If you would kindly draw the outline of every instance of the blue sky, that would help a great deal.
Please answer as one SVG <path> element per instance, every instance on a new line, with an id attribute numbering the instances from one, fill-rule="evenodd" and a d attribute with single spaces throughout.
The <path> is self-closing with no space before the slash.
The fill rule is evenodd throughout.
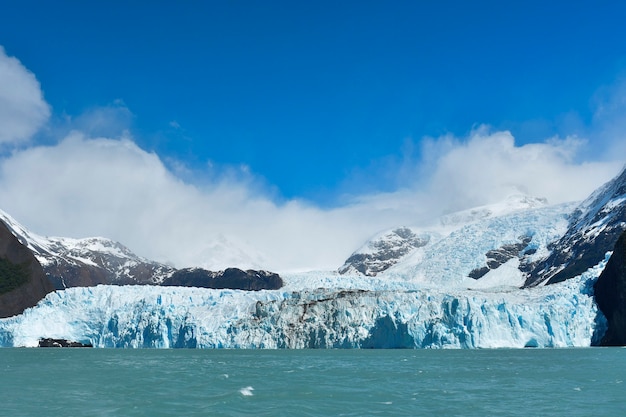
<path id="1" fill-rule="evenodd" d="M 23 2 L 4 5 L 0 25 L 0 38 L 8 54 L 17 56 L 38 78 L 55 115 L 76 117 L 98 106 L 125 105 L 133 116 L 124 120 L 142 147 L 200 168 L 206 163 L 234 165 L 245 164 L 287 198 L 304 197 L 326 204 L 346 187 L 371 187 L 387 190 L 398 185 L 380 175 L 389 161 L 402 158 L 405 142 L 450 133 L 463 136 L 477 124 L 486 123 L 500 129 L 510 129 L 519 144 L 541 141 L 555 134 L 567 134 L 591 121 L 595 91 L 623 74 L 626 63 L 626 5 L 621 2 L 366 2 L 256 2 L 229 1 L 187 2 Z M 354 184 L 354 175 L 368 177 L 367 184 Z"/>
<path id="2" fill-rule="evenodd" d="M 152 155 L 173 180 L 207 195 L 221 186 L 241 191 L 244 201 L 261 200 L 278 210 L 273 216 L 294 205 L 319 212 L 326 219 L 347 208 L 366 204 L 386 213 L 410 205 L 433 206 L 420 199 L 443 181 L 452 190 L 465 190 L 464 172 L 445 172 L 444 158 L 465 150 L 464 162 L 485 138 L 499 137 L 495 143 L 504 150 L 498 155 L 524 155 L 499 165 L 520 172 L 544 172 L 529 163 L 539 159 L 531 145 L 547 147 L 538 154 L 555 156 L 542 164 L 562 167 L 550 188 L 524 184 L 521 178 L 506 180 L 519 191 L 542 193 L 556 201 L 579 197 L 612 175 L 624 162 L 624 124 L 626 60 L 626 4 L 622 2 L 498 2 L 494 1 L 386 2 L 264 2 L 242 1 L 133 2 L 27 1 L 4 3 L 0 17 L 0 41 L 5 57 L 19 60 L 19 71 L 35 76 L 45 109 L 29 124 L 38 128 L 24 140 L 4 140 L 4 170 L 25 155 L 96 146 L 86 139 L 101 137 L 138 148 L 132 151 Z M 34 223 L 46 233 L 99 233 L 133 241 L 114 227 L 79 227 L 42 218 L 41 212 L 27 207 L 25 203 L 4 203 L 2 208 Z M 495 168 L 476 181 L 475 194 L 449 196 L 438 212 L 487 203 L 505 194 L 489 195 L 481 188 L 500 175 Z M 577 193 L 558 194 L 580 175 L 587 178 L 590 165 L 598 175 Z M 354 240 L 392 223 L 420 217 L 411 209 L 408 216 L 390 214 L 385 222 L 375 222 Z M 65 142 L 71 129 L 83 133 L 84 141 Z M 5 199 L 17 183 L 4 178 Z M 86 219 L 99 216 L 95 199 L 92 208 Z M 412 196 L 395 205 L 388 203 L 404 194 Z M 259 238 L 239 237 L 254 247 Z M 128 207 L 115 209 L 128 217 Z"/>

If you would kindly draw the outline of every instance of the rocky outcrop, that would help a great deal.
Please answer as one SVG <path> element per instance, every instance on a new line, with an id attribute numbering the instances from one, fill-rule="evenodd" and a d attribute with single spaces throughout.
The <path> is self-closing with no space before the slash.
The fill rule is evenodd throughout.
<path id="1" fill-rule="evenodd" d="M 283 281 L 278 274 L 266 271 L 260 271 L 250 270 L 244 271 L 237 268 L 229 268 L 223 271 L 215 272 L 210 271 L 199 268 L 192 268 L 178 270 L 171 276 L 163 281 L 162 285 L 167 286 L 174 286 L 197 287 L 219 289 L 236 289 L 252 291 L 280 289 L 283 285 Z"/>
<path id="2" fill-rule="evenodd" d="M 8 317 L 22 313 L 25 309 L 33 306 L 47 294 L 53 291 L 53 287 L 47 279 L 41 266 L 31 251 L 19 242 L 4 223 L 0 220 L 0 318 Z"/>
<path id="3" fill-rule="evenodd" d="M 468 276 L 474 279 L 480 279 L 490 271 L 498 268 L 510 260 L 516 257 L 520 258 L 520 260 L 525 256 L 533 254 L 535 250 L 527 248 L 532 239 L 530 236 L 522 236 L 519 243 L 510 244 L 506 244 L 497 249 L 488 251 L 485 255 L 487 259 L 485 266 L 472 270 Z"/>
<path id="4" fill-rule="evenodd" d="M 39 340 L 38 345 L 40 347 L 86 347 L 90 348 L 94 346 L 89 343 L 83 343 L 79 342 L 71 341 L 64 339 L 43 338 Z"/>
<path id="5" fill-rule="evenodd" d="M 596 302 L 599 308 L 605 316 L 607 320 L 608 327 L 606 332 L 601 340 L 600 344 L 606 346 L 626 346 L 626 231 L 620 237 L 614 248 L 613 253 L 604 270 L 598 279 L 594 286 L 594 291 Z"/>
<path id="6" fill-rule="evenodd" d="M 384 271 L 396 264 L 404 257 L 418 248 L 426 246 L 430 241 L 430 235 L 424 234 L 419 235 L 409 228 L 405 227 L 401 227 L 388 232 L 375 238 L 368 242 L 364 248 L 352 254 L 338 271 L 340 274 L 357 273 L 369 276 L 375 276 L 379 273 Z"/>

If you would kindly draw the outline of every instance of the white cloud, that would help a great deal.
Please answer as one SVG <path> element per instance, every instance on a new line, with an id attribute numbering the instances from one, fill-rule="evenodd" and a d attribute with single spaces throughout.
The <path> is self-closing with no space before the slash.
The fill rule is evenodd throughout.
<path id="1" fill-rule="evenodd" d="M 0 145 L 22 143 L 30 139 L 33 134 L 37 132 L 50 116 L 50 110 L 48 105 L 44 100 L 40 85 L 35 76 L 22 65 L 18 59 L 8 56 L 2 46 L 0 46 Z"/>
<path id="2" fill-rule="evenodd" d="M 75 132 L 55 146 L 30 148 L 15 153 L 0 163 L 0 198 L 4 209 L 33 230 L 42 234 L 76 236 L 103 235 L 120 241 L 142 255 L 182 266 L 197 264 L 213 268 L 223 268 L 236 262 L 240 265 L 281 269 L 328 267 L 339 266 L 347 255 L 374 231 L 393 224 L 389 215 L 376 216 L 375 208 L 354 219 L 353 214 L 364 210 L 358 207 L 324 211 L 297 201 L 278 206 L 249 187 L 250 183 L 235 182 L 225 178 L 201 188 L 184 183 L 167 170 L 157 155 L 143 151 L 130 140 L 88 139 Z"/>
<path id="3" fill-rule="evenodd" d="M 60 130 L 74 130 L 79 131 L 90 137 L 119 137 L 124 135 L 130 130 L 134 116 L 121 99 L 117 99 L 111 104 L 104 106 L 97 106 L 87 110 L 77 117 L 66 116 L 65 125 L 59 126 Z"/>
<path id="4" fill-rule="evenodd" d="M 466 142 L 447 137 L 440 143 L 430 141 L 428 155 L 436 155 L 429 164 L 434 165 L 428 191 L 432 198 L 444 204 L 443 210 L 452 211 L 499 201 L 512 194 L 519 193 L 546 198 L 552 203 L 580 200 L 588 196 L 594 189 L 617 173 L 623 162 L 615 163 L 594 162 L 576 163 L 575 158 L 584 141 L 573 137 L 563 139 L 553 138 L 544 142 L 516 146 L 514 138 L 509 132 L 491 132 L 484 126 L 471 133 Z"/>

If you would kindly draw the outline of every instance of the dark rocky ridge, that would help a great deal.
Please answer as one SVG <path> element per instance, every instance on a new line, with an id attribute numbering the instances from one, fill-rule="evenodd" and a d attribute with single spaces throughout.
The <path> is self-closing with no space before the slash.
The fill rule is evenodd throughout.
<path id="1" fill-rule="evenodd" d="M 244 271 L 237 268 L 229 268 L 223 271 L 215 272 L 210 271 L 199 268 L 180 269 L 174 273 L 163 281 L 162 286 L 176 286 L 197 287 L 219 289 L 236 289 L 252 291 L 280 289 L 283 285 L 283 281 L 278 274 L 266 271 L 260 271 L 250 270 Z"/>
<path id="2" fill-rule="evenodd" d="M 626 231 L 620 237 L 614 248 L 613 253 L 604 270 L 594 285 L 595 298 L 599 308 L 607 319 L 608 329 L 599 343 L 604 346 L 626 346 Z"/>
<path id="3" fill-rule="evenodd" d="M 0 220 L 0 261 L 3 266 L 3 272 L 0 276 L 0 318 L 8 317 L 22 313 L 25 309 L 33 306 L 47 294 L 55 289 L 46 278 L 43 269 L 31 251 L 19 242 L 4 223 Z"/>
<path id="4" fill-rule="evenodd" d="M 87 287 L 101 284 L 108 285 L 140 285 L 157 284 L 154 276 L 171 274 L 175 269 L 167 266 L 149 262 L 140 262 L 129 266 L 122 272 L 122 260 L 116 260 L 112 261 L 104 257 L 96 257 L 95 265 L 77 260 L 69 260 L 59 257 L 44 266 L 45 273 L 56 289 L 62 289 L 74 287 Z"/>
<path id="5" fill-rule="evenodd" d="M 357 272 L 367 276 L 374 276 L 383 271 L 398 263 L 401 258 L 407 255 L 415 249 L 427 245 L 430 241 L 430 235 L 418 235 L 410 229 L 406 227 L 400 227 L 389 232 L 377 239 L 371 241 L 368 245 L 372 252 L 367 253 L 362 253 L 356 252 L 352 254 L 338 271 L 341 274 L 346 274 L 352 272 Z"/>

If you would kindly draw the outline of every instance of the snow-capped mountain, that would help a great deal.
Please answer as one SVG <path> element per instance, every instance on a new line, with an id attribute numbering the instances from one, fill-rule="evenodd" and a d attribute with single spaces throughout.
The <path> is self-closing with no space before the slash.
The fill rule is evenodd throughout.
<path id="1" fill-rule="evenodd" d="M 538 261 L 533 267 L 528 275 L 525 286 L 533 286 L 543 283 L 551 284 L 565 280 L 578 275 L 602 260 L 605 253 L 612 250 L 619 237 L 626 229 L 626 166 L 619 175 L 598 189 L 574 210 L 569 221 L 568 229 L 564 235 L 550 247 L 551 251 L 550 255 Z"/>
<path id="2" fill-rule="evenodd" d="M 112 240 L 101 237 L 78 239 L 59 237 L 43 237 L 28 230 L 5 212 L 0 211 L 0 219 L 18 239 L 22 244 L 30 249 L 44 269 L 46 275 L 57 289 L 61 289 L 78 286 L 91 286 L 101 284 L 158 284 L 173 273 L 175 269 L 169 266 L 154 262 L 138 256 L 121 244 Z"/>
<path id="3" fill-rule="evenodd" d="M 339 270 L 340 274 L 360 273 L 367 276 L 374 276 L 396 264 L 407 255 L 417 249 L 425 246 L 431 241 L 431 235 L 406 227 L 401 227 L 387 232 L 383 233 L 367 242 L 362 248 L 351 255 Z"/>
<path id="4" fill-rule="evenodd" d="M 619 175 L 597 190 L 584 202 L 548 206 L 546 200 L 514 195 L 502 203 L 443 216 L 438 223 L 428 228 L 405 227 L 382 233 L 368 242 L 351 256 L 338 271 L 344 274 L 380 275 L 440 285 L 453 286 L 485 287 L 497 283 L 519 286 L 534 286 L 545 283 L 551 284 L 577 276 L 602 261 L 606 253 L 611 251 L 621 233 L 626 230 L 626 167 Z M 478 280 L 473 285 L 467 278 Z"/>
<path id="5" fill-rule="evenodd" d="M 261 270 L 250 270 L 244 271 L 237 268 L 229 268 L 219 271 L 210 271 L 200 268 L 185 268 L 179 269 L 137 256 L 122 244 L 106 238 L 87 238 L 79 239 L 56 237 L 43 237 L 31 232 L 6 213 L 0 211 L 0 220 L 17 239 L 20 243 L 30 250 L 42 266 L 46 276 L 56 289 L 64 289 L 74 287 L 89 287 L 101 284 L 110 285 L 150 285 L 189 286 L 209 288 L 225 288 L 249 290 L 278 289 L 284 284 L 278 274 Z"/>
<path id="6" fill-rule="evenodd" d="M 507 268 L 507 282 L 498 281 L 507 285 L 522 286 L 523 275 L 519 268 L 520 264 L 531 262 L 549 254 L 548 245 L 563 235 L 567 229 L 567 217 L 576 204 L 564 204 L 548 207 L 546 200 L 517 195 L 510 197 L 502 203 L 485 206 L 444 216 L 435 224 L 428 228 L 406 227 L 392 230 L 381 234 L 368 242 L 351 256 L 338 271 L 343 274 L 361 274 L 371 276 L 384 276 L 448 287 L 457 286 L 484 286 L 486 282 L 495 283 L 495 270 L 510 261 L 517 262 L 514 268 Z M 480 278 L 480 285 L 473 281 Z"/>

